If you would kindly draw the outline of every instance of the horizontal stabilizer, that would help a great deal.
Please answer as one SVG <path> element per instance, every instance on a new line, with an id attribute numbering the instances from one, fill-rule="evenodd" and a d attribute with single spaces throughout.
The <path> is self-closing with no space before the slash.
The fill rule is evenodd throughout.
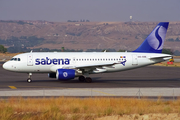
<path id="1" fill-rule="evenodd" d="M 172 56 L 170 55 L 166 55 L 168 56 L 152 56 L 148 59 L 153 60 L 162 59 L 167 60 L 172 58 Z"/>

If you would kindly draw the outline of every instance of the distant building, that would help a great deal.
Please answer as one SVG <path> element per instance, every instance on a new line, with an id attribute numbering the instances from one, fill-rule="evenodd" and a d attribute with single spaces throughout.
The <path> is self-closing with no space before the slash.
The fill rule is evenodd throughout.
<path id="1" fill-rule="evenodd" d="M 75 26 L 80 26 L 84 24 L 82 24 L 75 24 Z"/>

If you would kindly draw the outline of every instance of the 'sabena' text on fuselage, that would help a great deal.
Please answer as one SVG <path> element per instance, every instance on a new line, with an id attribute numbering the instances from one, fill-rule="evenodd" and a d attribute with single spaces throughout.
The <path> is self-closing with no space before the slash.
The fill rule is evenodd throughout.
<path id="1" fill-rule="evenodd" d="M 41 58 L 42 59 L 39 58 L 35 59 L 35 63 L 36 61 L 35 65 L 52 65 L 50 64 L 59 65 L 65 65 L 63 64 L 68 65 L 70 64 L 70 60 L 68 58 L 64 59 L 59 59 L 53 58 L 55 59 L 51 59 L 47 57 L 45 58 L 47 59 Z"/>

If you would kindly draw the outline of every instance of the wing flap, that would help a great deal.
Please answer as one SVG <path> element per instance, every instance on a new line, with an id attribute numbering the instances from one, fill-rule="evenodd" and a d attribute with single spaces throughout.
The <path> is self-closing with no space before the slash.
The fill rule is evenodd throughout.
<path id="1" fill-rule="evenodd" d="M 105 63 L 101 64 L 94 64 L 84 65 L 76 66 L 74 67 L 78 69 L 83 68 L 94 68 L 103 67 L 107 67 L 111 66 L 115 64 L 118 64 L 116 63 Z"/>

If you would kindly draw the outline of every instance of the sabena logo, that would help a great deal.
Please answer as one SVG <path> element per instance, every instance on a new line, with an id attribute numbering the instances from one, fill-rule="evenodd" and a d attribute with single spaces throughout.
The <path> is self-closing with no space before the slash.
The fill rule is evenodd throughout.
<path id="1" fill-rule="evenodd" d="M 68 73 L 67 72 L 63 72 L 63 76 L 66 77 L 68 76 Z"/>
<path id="2" fill-rule="evenodd" d="M 38 65 L 52 65 L 50 64 L 59 65 L 69 65 L 70 64 L 70 60 L 68 58 L 64 59 L 59 59 L 53 58 L 55 59 L 51 59 L 47 57 L 45 58 L 47 59 L 41 58 L 42 59 L 39 58 L 35 59 L 35 64 Z"/>

